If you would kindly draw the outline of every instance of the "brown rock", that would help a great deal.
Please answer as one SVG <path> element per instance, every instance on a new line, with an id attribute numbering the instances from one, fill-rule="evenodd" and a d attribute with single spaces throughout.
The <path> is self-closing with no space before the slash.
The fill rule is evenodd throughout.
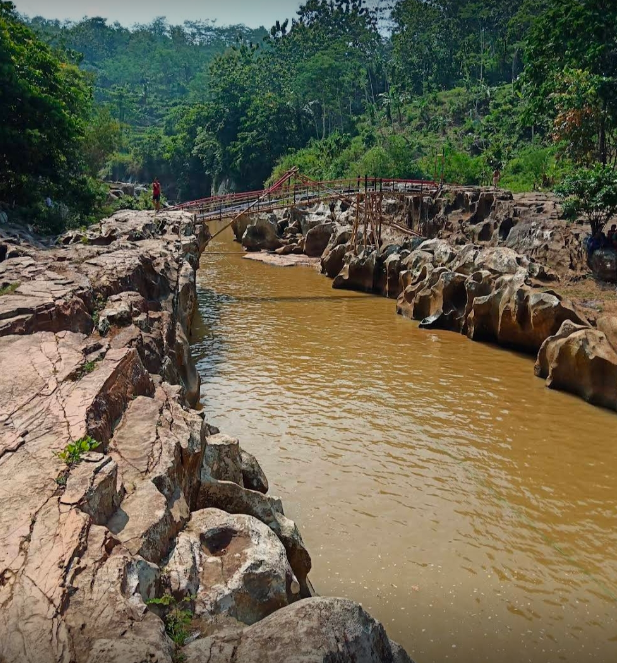
<path id="1" fill-rule="evenodd" d="M 110 638 L 119 643 L 132 642 L 139 645 L 142 651 L 156 651 L 163 661 L 171 655 L 171 645 L 165 633 L 162 621 L 146 608 L 145 601 L 156 596 L 159 591 L 160 572 L 157 567 L 138 557 L 133 557 L 105 528 L 92 526 L 85 541 L 85 549 L 69 578 L 71 589 L 71 598 L 64 612 L 64 620 L 70 634 L 75 659 L 80 662 L 89 661 L 99 648 L 98 641 Z M 125 663 L 120 657 L 117 663 Z"/>
<path id="2" fill-rule="evenodd" d="M 103 456 L 99 461 L 95 458 L 92 462 L 86 457 L 82 463 L 71 470 L 67 483 L 66 489 L 60 500 L 60 505 L 68 508 L 77 507 L 89 515 L 95 524 L 103 526 L 117 509 L 122 500 L 123 495 L 118 490 L 117 464 L 108 457 Z"/>
<path id="3" fill-rule="evenodd" d="M 603 316 L 598 319 L 597 324 L 598 330 L 604 333 L 612 348 L 617 351 L 617 317 L 613 316 Z"/>
<path id="4" fill-rule="evenodd" d="M 324 254 L 321 260 L 321 271 L 326 274 L 329 278 L 333 278 L 338 275 L 343 268 L 345 256 L 348 250 L 347 246 L 343 244 L 339 244 L 328 249 Z"/>
<path id="5" fill-rule="evenodd" d="M 366 250 L 357 256 L 349 256 L 347 262 L 338 276 L 333 280 L 333 288 L 338 289 L 342 289 L 357 290 L 365 292 L 373 292 L 375 287 L 376 271 L 376 251 L 370 251 Z"/>
<path id="6" fill-rule="evenodd" d="M 577 395 L 593 404 L 617 410 L 617 354 L 604 333 L 598 330 L 565 322 L 558 334 L 546 340 L 540 351 L 536 368 L 536 374 L 547 379 L 547 387 L 563 390 Z"/>
<path id="7" fill-rule="evenodd" d="M 325 250 L 332 236 L 335 232 L 335 223 L 322 223 L 311 228 L 307 233 L 305 237 L 305 241 L 304 252 L 311 257 L 321 257 Z"/>
<path id="8" fill-rule="evenodd" d="M 204 455 L 204 468 L 206 468 L 213 479 L 233 482 L 243 487 L 243 478 L 241 454 L 238 440 L 223 434 L 218 434 L 207 438 L 207 444 Z"/>
<path id="9" fill-rule="evenodd" d="M 255 457 L 244 450 L 240 449 L 242 477 L 244 487 L 267 495 L 269 488 L 268 480 L 259 463 Z"/>
<path id="10" fill-rule="evenodd" d="M 305 663 L 328 663 L 336 661 L 356 661 L 364 663 L 412 663 L 406 653 L 397 645 L 389 640 L 382 625 L 370 617 L 358 604 L 342 599 L 315 598 L 298 602 L 277 612 L 249 628 L 196 641 L 183 649 L 187 663 L 231 663 L 236 660 L 245 663 L 287 663 L 291 661 L 301 661 Z"/>
<path id="11" fill-rule="evenodd" d="M 292 569 L 301 586 L 302 596 L 310 596 L 311 592 L 307 580 L 311 567 L 311 561 L 310 556 L 303 543 L 302 538 L 295 524 L 284 516 L 279 500 L 264 495 L 258 492 L 245 489 L 235 483 L 227 481 L 219 481 L 211 477 L 207 468 L 202 471 L 201 484 L 197 505 L 197 509 L 216 508 L 231 514 L 246 514 L 254 517 L 270 527 L 279 538 L 284 546 Z"/>
<path id="12" fill-rule="evenodd" d="M 199 625 L 203 631 L 211 632 L 214 627 L 252 624 L 299 598 L 300 587 L 293 575 L 284 548 L 272 530 L 255 518 L 244 515 L 231 515 L 216 509 L 208 509 L 194 513 L 186 529 L 180 534 L 166 567 L 173 595 L 179 600 L 190 599 L 194 607 L 195 625 Z"/>
<path id="13" fill-rule="evenodd" d="M 259 215 L 246 229 L 242 237 L 242 245 L 250 251 L 263 250 L 276 250 L 282 246 L 278 233 L 277 221 L 275 215 Z"/>

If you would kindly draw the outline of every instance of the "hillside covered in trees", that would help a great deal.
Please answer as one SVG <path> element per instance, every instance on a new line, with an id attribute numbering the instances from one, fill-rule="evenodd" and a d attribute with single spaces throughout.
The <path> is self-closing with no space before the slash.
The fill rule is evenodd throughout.
<path id="1" fill-rule="evenodd" d="M 307 174 L 323 178 L 366 174 L 379 177 L 426 177 L 464 184 L 487 184 L 495 168 L 502 170 L 502 185 L 516 190 L 551 189 L 580 168 L 605 168 L 614 173 L 617 156 L 617 4 L 603 0 L 403 0 L 386 3 L 357 0 L 307 0 L 292 21 L 277 22 L 270 30 L 240 26 L 220 27 L 207 20 L 172 27 L 163 18 L 129 29 L 96 17 L 74 24 L 18 16 L 10 2 L 0 2 L 0 70 L 7 92 L 0 97 L 3 122 L 0 131 L 0 201 L 7 205 L 37 207 L 36 214 L 50 215 L 40 204 L 47 196 L 64 200 L 71 213 L 55 225 L 86 222 L 104 208 L 98 178 L 146 181 L 158 175 L 169 198 L 190 199 L 220 190 L 257 188 L 294 164 Z"/>

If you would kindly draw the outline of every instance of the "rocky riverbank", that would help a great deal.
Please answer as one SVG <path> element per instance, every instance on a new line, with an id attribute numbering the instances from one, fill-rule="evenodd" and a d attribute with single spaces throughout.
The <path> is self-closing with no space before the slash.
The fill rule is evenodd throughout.
<path id="1" fill-rule="evenodd" d="M 0 513 L 0 658 L 3 663 L 126 663 L 188 661 L 365 661 L 392 663 L 410 661 L 403 650 L 389 640 L 382 626 L 354 602 L 314 597 L 308 576 L 312 562 L 296 525 L 286 517 L 280 500 L 268 494 L 268 482 L 255 458 L 206 422 L 202 412 L 191 409 L 199 400 L 199 380 L 188 346 L 195 303 L 195 272 L 210 233 L 188 214 L 121 212 L 91 231 L 68 233 L 49 246 L 14 229 L 0 234 L 0 489 L 3 507 Z"/>
<path id="2" fill-rule="evenodd" d="M 535 373 L 546 380 L 547 386 L 573 393 L 594 404 L 617 410 L 617 318 L 615 314 L 615 287 L 589 275 L 584 244 L 588 231 L 583 223 L 570 223 L 563 219 L 558 201 L 550 195 L 532 194 L 514 196 L 508 192 L 474 188 L 446 188 L 435 198 L 415 194 L 389 199 L 385 192 L 382 206 L 384 216 L 419 234 L 415 237 L 387 225 L 379 247 L 370 233 L 364 239 L 362 223 L 354 235 L 353 225 L 356 212 L 352 201 L 341 201 L 331 208 L 323 204 L 289 209 L 281 213 L 239 219 L 234 226 L 235 235 L 249 251 L 268 249 L 281 256 L 320 256 L 321 271 L 333 280 L 333 287 L 374 293 L 397 300 L 397 313 L 420 322 L 420 327 L 452 330 L 466 335 L 473 340 L 491 342 L 537 356 Z M 610 256 L 595 256 L 593 265 L 609 271 Z"/>

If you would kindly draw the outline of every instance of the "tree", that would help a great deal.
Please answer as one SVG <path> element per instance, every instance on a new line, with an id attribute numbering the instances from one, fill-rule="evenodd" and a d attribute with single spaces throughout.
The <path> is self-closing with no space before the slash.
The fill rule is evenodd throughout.
<path id="1" fill-rule="evenodd" d="M 121 140 L 121 124 L 113 117 L 109 106 L 101 106 L 94 109 L 85 130 L 82 151 L 86 167 L 90 175 L 94 177 L 98 176 L 109 158 L 120 148 Z"/>
<path id="2" fill-rule="evenodd" d="M 617 32 L 614 27 L 617 22 L 617 3 L 607 0 L 556 0 L 547 6 L 532 24 L 527 43 L 524 79 L 526 96 L 530 99 L 529 118 L 534 121 L 561 116 L 573 127 L 580 123 L 581 132 L 593 132 L 596 146 L 594 158 L 603 164 L 614 163 L 616 158 L 617 102 Z M 569 93 L 563 72 L 577 73 L 574 82 L 579 89 Z M 579 115 L 573 123 L 566 118 L 569 114 Z M 583 98 L 587 92 L 591 94 L 590 105 Z"/>
<path id="3" fill-rule="evenodd" d="M 562 152 L 578 163 L 588 165 L 597 160 L 606 161 L 606 153 L 601 154 L 598 138 L 607 121 L 606 112 L 600 96 L 602 77 L 591 75 L 588 71 L 566 69 L 556 76 L 556 90 L 553 94 L 556 115 L 553 121 L 553 139 L 561 148 Z"/>
<path id="4" fill-rule="evenodd" d="M 86 122 L 91 106 L 92 92 L 88 77 L 74 66 L 64 61 L 17 18 L 14 5 L 9 2 L 0 2 L 0 116 L 0 199 L 13 204 L 26 204 L 35 196 L 52 196 L 72 186 L 81 175 L 81 146 Z"/>
<path id="5" fill-rule="evenodd" d="M 601 231 L 611 218 L 617 215 L 617 172 L 605 166 L 597 165 L 593 168 L 582 170 L 566 178 L 556 191 L 564 199 L 564 211 L 572 217 L 584 216 L 590 224 L 593 236 Z"/>

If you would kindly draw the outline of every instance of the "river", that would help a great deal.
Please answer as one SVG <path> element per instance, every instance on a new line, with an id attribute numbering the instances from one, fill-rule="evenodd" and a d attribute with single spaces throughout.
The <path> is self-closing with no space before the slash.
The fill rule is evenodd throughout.
<path id="1" fill-rule="evenodd" d="M 331 281 L 310 267 L 279 268 L 244 259 L 229 230 L 217 238 L 203 254 L 198 279 L 199 312 L 194 325 L 193 351 L 202 380 L 202 402 L 210 422 L 235 437 L 258 458 L 270 481 L 271 493 L 283 497 L 287 515 L 296 521 L 314 561 L 311 579 L 319 594 L 348 597 L 362 603 L 418 663 L 441 662 L 480 663 L 610 662 L 617 659 L 617 415 L 593 407 L 572 396 L 550 391 L 534 376 L 532 359 L 450 333 L 420 330 L 417 324 L 396 315 L 393 300 L 331 289 Z"/>

